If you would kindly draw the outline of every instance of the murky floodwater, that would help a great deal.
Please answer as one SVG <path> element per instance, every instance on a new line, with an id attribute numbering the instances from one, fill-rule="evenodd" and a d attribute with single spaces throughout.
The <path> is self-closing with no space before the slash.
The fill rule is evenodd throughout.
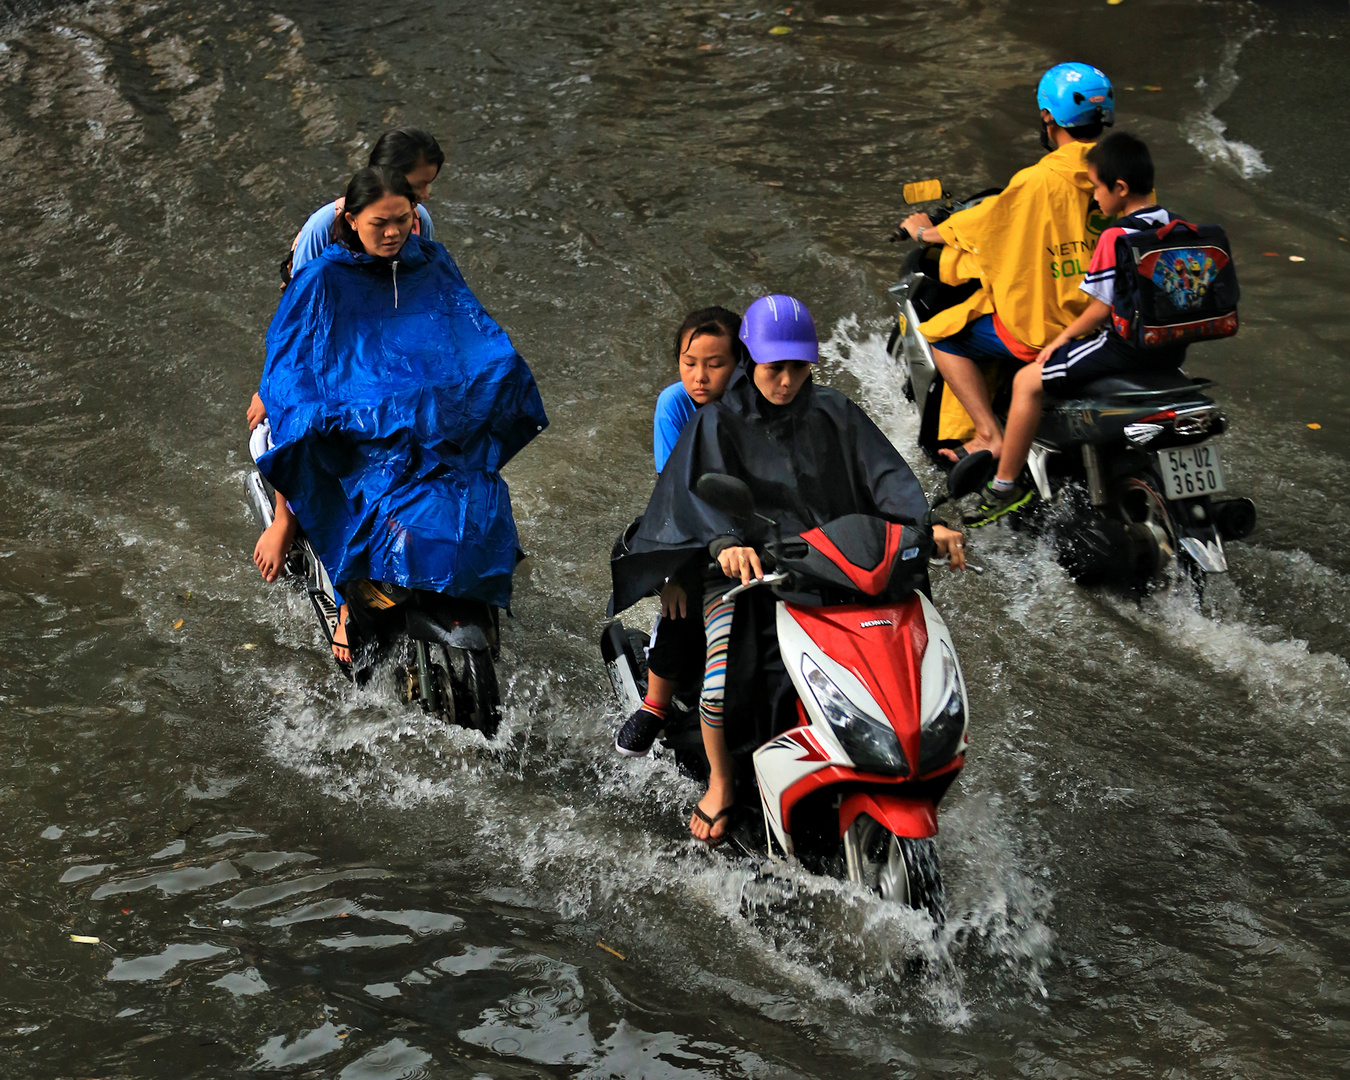
<path id="1" fill-rule="evenodd" d="M 434 3 L 413 9 L 352 3 L 103 2 L 42 13 L 21 0 L 0 44 L 0 557 L 0 1075 L 209 1078 L 257 1070 L 340 1077 L 1336 1076 L 1350 1060 L 1350 861 L 1345 854 L 1350 658 L 1346 402 L 1350 125 L 1338 103 L 1350 23 L 1344 4 L 825 1 L 772 10 L 738 3 Z M 609 748 L 615 717 L 596 652 L 611 539 L 649 492 L 651 403 L 671 373 L 665 339 L 688 307 L 790 290 L 833 332 L 823 378 L 857 395 L 906 453 L 917 427 L 883 352 L 899 182 L 939 172 L 955 192 L 995 183 L 1037 155 L 1029 92 L 1041 68 L 1070 56 L 1098 61 L 1123 88 L 1119 123 L 1150 140 L 1169 205 L 1230 228 L 1244 289 L 1242 335 L 1193 352 L 1193 371 L 1216 378 L 1233 427 L 1223 441 L 1231 488 L 1257 499 L 1263 524 L 1198 610 L 1168 595 L 1138 604 L 1073 588 L 1040 546 L 1002 529 L 976 541 L 989 573 L 936 582 L 971 685 L 973 754 L 942 818 L 950 920 L 936 941 L 922 918 L 787 868 L 772 877 L 696 848 L 683 829 L 694 787 L 667 760 L 618 761 Z M 343 686 L 321 654 L 302 602 L 257 580 L 244 493 L 244 405 L 257 380 L 284 245 L 314 204 L 337 193 L 375 135 L 392 122 L 420 122 L 454 145 L 430 204 L 440 239 L 535 368 L 554 424 L 508 471 L 530 565 L 504 645 L 509 718 L 496 745 Z"/>

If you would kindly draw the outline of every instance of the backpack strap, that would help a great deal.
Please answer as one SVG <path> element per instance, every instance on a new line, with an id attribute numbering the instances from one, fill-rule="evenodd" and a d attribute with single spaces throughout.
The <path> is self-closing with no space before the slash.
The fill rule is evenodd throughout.
<path id="1" fill-rule="evenodd" d="M 1197 226 L 1192 223 L 1187 222 L 1179 218 L 1172 218 L 1166 225 L 1161 227 L 1156 230 L 1156 236 L 1160 239 L 1165 239 L 1176 227 L 1181 226 L 1194 233 L 1198 232 Z"/>

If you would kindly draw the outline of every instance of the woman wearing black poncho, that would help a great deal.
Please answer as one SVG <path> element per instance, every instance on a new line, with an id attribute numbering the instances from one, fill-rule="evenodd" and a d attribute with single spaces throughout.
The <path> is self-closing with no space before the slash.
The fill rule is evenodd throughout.
<path id="1" fill-rule="evenodd" d="M 700 409 L 686 427 L 659 479 L 639 528 L 613 566 L 615 612 L 622 610 L 692 562 L 716 558 L 724 576 L 707 581 L 703 609 L 708 633 L 708 661 L 700 710 L 704 746 L 710 762 L 710 784 L 689 822 L 693 835 L 711 844 L 721 841 L 734 796 L 733 750 L 752 749 L 784 726 L 775 706 L 776 686 L 764 686 L 764 675 L 777 661 L 769 593 L 753 589 L 729 604 L 721 601 L 729 577 L 744 582 L 763 575 L 758 556 L 738 525 L 694 496 L 692 487 L 706 473 L 725 473 L 747 482 L 754 496 L 757 512 L 778 522 L 784 534 L 801 532 L 847 514 L 863 513 L 905 524 L 927 524 L 929 505 L 909 466 L 867 415 L 843 394 L 810 381 L 811 367 L 818 359 L 817 337 L 808 309 L 793 298 L 777 295 L 759 298 L 746 313 L 740 334 L 751 358 L 719 402 Z M 932 529 L 937 555 L 951 557 L 954 569 L 965 566 L 960 534 L 937 524 Z"/>

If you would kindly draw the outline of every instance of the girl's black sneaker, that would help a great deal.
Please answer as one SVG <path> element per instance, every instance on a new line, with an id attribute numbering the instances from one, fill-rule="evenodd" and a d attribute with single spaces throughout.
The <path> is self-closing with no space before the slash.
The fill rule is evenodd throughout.
<path id="1" fill-rule="evenodd" d="M 664 719 L 644 707 L 639 707 L 620 728 L 615 739 L 616 750 L 621 754 L 627 756 L 644 756 L 649 752 L 657 736 L 666 723 Z"/>

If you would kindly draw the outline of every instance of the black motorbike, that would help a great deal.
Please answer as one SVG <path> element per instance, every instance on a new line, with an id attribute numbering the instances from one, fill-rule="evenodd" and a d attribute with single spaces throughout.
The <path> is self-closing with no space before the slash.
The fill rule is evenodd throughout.
<path id="1" fill-rule="evenodd" d="M 1226 417 L 1208 393 L 1211 381 L 1179 373 L 1142 373 L 1106 377 L 1091 384 L 1075 400 L 1049 400 L 1026 469 L 1040 499 L 1008 521 L 1050 535 L 1061 563 L 1078 583 L 1140 589 L 1165 577 L 1174 566 L 1200 588 L 1206 575 L 1228 570 L 1224 544 L 1247 537 L 1256 525 L 1256 511 L 1251 499 L 1226 497 L 1227 486 L 1218 438 L 1227 429 Z M 975 281 L 952 286 L 939 281 L 937 247 L 912 249 L 903 261 L 898 281 L 889 289 L 898 313 L 887 351 L 906 373 L 904 392 L 920 411 L 919 445 L 939 467 L 950 464 L 938 452 L 959 444 L 938 439 L 943 381 L 919 325 L 938 312 L 966 300 L 980 285 Z M 934 223 L 999 192 L 991 188 L 954 205 L 936 180 L 905 186 L 906 202 L 946 202 L 928 211 Z M 1011 391 L 1011 372 L 991 372 L 995 413 L 1005 416 Z M 892 239 L 910 239 L 901 229 Z"/>
<path id="2" fill-rule="evenodd" d="M 337 662 L 344 674 L 359 686 L 367 684 L 379 667 L 392 665 L 396 690 L 404 703 L 416 702 L 423 709 L 449 723 L 481 731 L 489 740 L 496 735 L 501 719 L 500 697 L 494 662 L 499 653 L 499 617 L 497 609 L 485 603 L 383 582 L 363 581 L 345 585 L 343 598 L 349 606 L 348 643 L 353 658 L 350 663 Z M 330 647 L 338 626 L 339 608 L 333 584 L 307 538 L 299 531 L 284 561 L 282 580 L 307 596 Z M 256 470 L 247 477 L 247 493 L 261 530 L 273 522 L 274 491 Z"/>

